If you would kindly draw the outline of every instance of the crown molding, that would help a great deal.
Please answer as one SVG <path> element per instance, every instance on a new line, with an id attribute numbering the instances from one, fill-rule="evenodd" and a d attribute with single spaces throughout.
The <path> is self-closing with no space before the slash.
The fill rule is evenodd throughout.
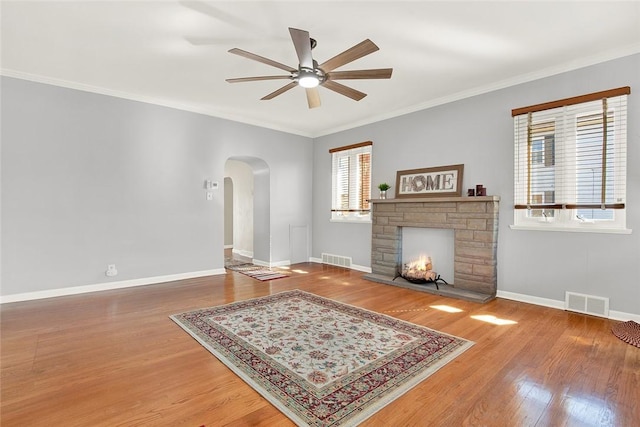
<path id="1" fill-rule="evenodd" d="M 72 81 L 45 76 L 33 74 L 6 68 L 0 68 L 0 75 L 13 78 L 60 87 L 135 101 L 204 115 L 268 129 L 311 138 L 313 135 L 297 129 L 276 126 L 270 123 L 248 119 L 243 116 L 196 105 L 179 103 L 172 100 L 158 98 L 100 87 Z"/>
<path id="2" fill-rule="evenodd" d="M 178 103 L 174 101 L 121 91 L 50 77 L 32 74 L 5 68 L 0 69 L 0 75 L 56 86 L 146 103 L 195 113 L 301 136 L 311 138 L 316 138 L 352 129 L 385 120 L 446 104 L 464 99 L 571 71 L 616 59 L 640 53 L 640 42 L 609 51 L 605 53 L 583 58 L 534 72 L 521 75 L 495 83 L 470 89 L 383 114 L 371 116 L 366 119 L 350 123 L 350 124 L 311 133 L 292 128 L 277 126 L 267 122 L 249 119 L 241 115 L 230 113 L 222 110 L 208 108 L 197 105 Z"/>
<path id="3" fill-rule="evenodd" d="M 606 53 L 584 58 L 534 72 L 521 75 L 483 86 L 478 87 L 463 91 L 443 97 L 435 99 L 380 115 L 373 116 L 366 119 L 343 126 L 325 130 L 315 135 L 314 138 L 328 135 L 385 120 L 435 107 L 464 99 L 545 78 L 586 67 L 640 53 L 640 43 L 636 43 Z"/>

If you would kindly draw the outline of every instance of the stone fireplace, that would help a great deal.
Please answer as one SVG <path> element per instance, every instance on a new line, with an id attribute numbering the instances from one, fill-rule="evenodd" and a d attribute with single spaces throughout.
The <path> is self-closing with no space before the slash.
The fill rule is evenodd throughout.
<path id="1" fill-rule="evenodd" d="M 495 196 L 472 197 L 415 198 L 393 199 L 371 199 L 373 210 L 371 267 L 372 273 L 364 276 L 369 280 L 431 293 L 480 302 L 485 302 L 495 298 L 497 287 L 497 246 L 499 197 Z M 437 289 L 431 285 L 414 284 L 397 276 L 398 267 L 402 265 L 402 227 L 454 229 L 454 276 L 450 286 L 441 286 Z"/>

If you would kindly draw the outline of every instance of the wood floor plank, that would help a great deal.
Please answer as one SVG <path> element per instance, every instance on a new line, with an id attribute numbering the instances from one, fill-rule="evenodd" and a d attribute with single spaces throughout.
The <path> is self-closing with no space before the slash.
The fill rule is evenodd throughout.
<path id="1" fill-rule="evenodd" d="M 1 345 L 0 365 L 1 383 L 0 422 L 1 426 L 293 426 L 292 422 L 168 318 L 172 314 L 266 295 L 287 290 L 299 289 L 474 341 L 474 346 L 363 423 L 362 426 L 584 426 L 589 425 L 625 427 L 637 425 L 640 415 L 640 350 L 617 339 L 609 332 L 614 321 L 501 299 L 478 304 L 366 281 L 360 272 L 320 264 L 304 263 L 292 266 L 290 277 L 264 283 L 232 271 L 228 274 L 118 290 L 1 305 L 0 310 Z M 516 323 L 498 326 L 470 317 L 487 314 Z M 435 308 L 439 304 L 462 310 L 453 314 Z"/>

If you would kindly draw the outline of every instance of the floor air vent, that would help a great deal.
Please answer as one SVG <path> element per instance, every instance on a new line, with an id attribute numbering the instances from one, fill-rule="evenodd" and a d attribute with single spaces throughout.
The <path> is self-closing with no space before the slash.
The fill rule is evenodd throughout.
<path id="1" fill-rule="evenodd" d="M 342 267 L 349 268 L 351 267 L 352 259 L 351 257 L 347 257 L 335 255 L 324 253 L 322 253 L 322 263 Z"/>
<path id="2" fill-rule="evenodd" d="M 589 295 L 570 292 L 565 292 L 565 310 L 588 314 L 601 317 L 609 317 L 609 299 L 601 297 Z"/>

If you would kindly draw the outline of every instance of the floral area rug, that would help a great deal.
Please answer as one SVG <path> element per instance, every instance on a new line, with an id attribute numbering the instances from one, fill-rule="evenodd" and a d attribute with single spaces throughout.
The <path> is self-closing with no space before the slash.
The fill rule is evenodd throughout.
<path id="1" fill-rule="evenodd" d="M 416 385 L 470 347 L 473 342 L 390 317 L 298 290 L 293 290 L 272 295 L 188 312 L 171 316 L 176 323 L 299 426 L 351 426 L 356 425 Z"/>
<path id="2" fill-rule="evenodd" d="M 224 265 L 227 269 L 238 272 L 256 279 L 258 280 L 265 281 L 288 277 L 289 277 L 289 274 L 283 272 L 260 266 L 250 263 L 244 263 L 240 264 L 234 264 Z"/>

